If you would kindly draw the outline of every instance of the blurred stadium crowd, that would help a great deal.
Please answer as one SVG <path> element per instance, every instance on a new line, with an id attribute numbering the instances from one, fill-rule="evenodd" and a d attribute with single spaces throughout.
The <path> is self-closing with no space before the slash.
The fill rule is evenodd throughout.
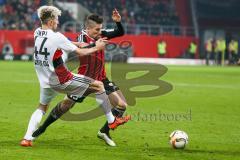
<path id="1" fill-rule="evenodd" d="M 97 1 L 91 0 L 76 0 L 74 1 L 82 4 L 88 8 L 91 12 L 98 13 L 102 14 L 108 20 L 106 21 L 111 20 L 111 12 L 113 8 L 113 6 L 116 6 L 122 13 L 123 18 L 123 22 L 124 22 L 132 24 L 138 23 L 136 24 L 155 24 L 174 25 L 178 25 L 178 17 L 177 13 L 175 9 L 175 4 L 173 0 L 161 0 L 163 1 L 155 0 L 117 0 L 118 1 L 110 0 L 100 0 L 96 2 Z M 101 5 L 104 4 L 106 5 Z"/>
<path id="2" fill-rule="evenodd" d="M 175 4 L 173 0 L 164 0 L 160 1 L 156 0 L 147 0 L 149 1 L 141 0 L 100 0 L 96 1 L 92 0 L 63 0 L 60 2 L 73 2 L 78 3 L 82 5 L 87 8 L 90 12 L 99 14 L 104 16 L 106 22 L 111 21 L 111 12 L 114 5 L 120 10 L 123 17 L 123 22 L 131 24 L 151 24 L 178 25 L 179 21 L 177 13 L 175 9 Z M 0 29 L 19 30 L 31 30 L 39 26 L 39 21 L 37 17 L 36 10 L 39 6 L 46 4 L 46 1 L 36 0 L 35 1 L 29 0 L 0 0 Z M 74 20 L 70 13 L 66 10 L 62 10 L 64 15 L 60 17 L 60 25 L 67 21 Z"/>
<path id="3" fill-rule="evenodd" d="M 59 20 L 61 32 L 68 32 L 77 33 L 82 31 L 82 22 L 89 13 L 96 13 L 103 16 L 105 25 L 104 27 L 112 27 L 112 23 L 111 12 L 115 7 L 120 11 L 125 32 L 128 37 L 135 46 L 132 55 L 136 57 L 186 58 L 197 59 L 206 59 L 206 64 L 224 64 L 227 59 L 227 64 L 240 64 L 240 53 L 239 49 L 240 31 L 240 14 L 239 10 L 240 6 L 239 0 L 230 0 L 226 1 L 212 0 L 122 0 L 0 0 L 0 32 L 6 34 L 5 30 L 14 30 L 18 33 L 32 31 L 40 25 L 36 11 L 39 6 L 53 4 L 62 10 L 62 15 Z M 19 54 L 32 53 L 31 50 L 31 38 L 21 39 L 16 37 L 9 40 L 9 36 L 2 36 L 0 39 L 0 48 L 4 54 L 6 47 L 8 52 L 14 52 Z M 142 43 L 140 37 L 148 35 L 144 38 L 149 45 L 143 48 L 141 47 Z M 7 43 L 13 45 L 12 49 L 8 47 Z M 71 7 L 70 3 L 77 7 L 75 9 Z M 136 37 L 131 37 L 132 34 Z"/>
<path id="4" fill-rule="evenodd" d="M 36 11 L 38 7 L 47 4 L 45 1 L 37 0 L 0 0 L 0 29 L 15 30 L 33 30 L 33 29 L 38 27 L 40 23 L 38 19 Z M 68 11 L 63 10 L 62 15 L 59 20 L 61 24 L 62 24 L 67 21 L 72 20 L 72 18 Z"/>

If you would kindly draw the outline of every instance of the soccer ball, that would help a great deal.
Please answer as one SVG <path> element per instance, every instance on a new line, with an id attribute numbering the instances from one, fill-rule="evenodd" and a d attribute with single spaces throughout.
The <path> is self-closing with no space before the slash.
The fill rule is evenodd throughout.
<path id="1" fill-rule="evenodd" d="M 178 149 L 184 149 L 185 147 L 188 143 L 188 134 L 187 136 L 186 132 L 180 130 L 176 130 L 171 133 L 169 139 L 170 137 L 170 144 L 173 148 Z"/>

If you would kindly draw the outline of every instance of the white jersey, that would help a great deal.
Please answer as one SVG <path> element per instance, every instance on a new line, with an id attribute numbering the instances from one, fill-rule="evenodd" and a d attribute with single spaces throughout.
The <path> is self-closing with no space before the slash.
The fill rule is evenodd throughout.
<path id="1" fill-rule="evenodd" d="M 43 30 L 39 28 L 35 30 L 34 35 L 35 45 L 34 58 L 35 68 L 40 84 L 41 88 L 50 88 L 51 85 L 65 84 L 67 82 L 72 79 L 73 76 L 71 72 L 66 68 L 62 59 L 62 56 L 63 52 L 69 53 L 75 51 L 78 47 L 73 44 L 62 34 L 58 32 L 55 32 L 49 29 L 47 30 Z"/>

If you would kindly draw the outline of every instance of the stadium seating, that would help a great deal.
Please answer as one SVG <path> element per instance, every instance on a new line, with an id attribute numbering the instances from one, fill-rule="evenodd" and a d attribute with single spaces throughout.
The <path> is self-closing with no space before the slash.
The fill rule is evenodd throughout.
<path id="1" fill-rule="evenodd" d="M 46 4 L 46 1 L 37 0 L 33 1 L 21 0 L 20 1 L 16 0 L 8 1 L 2 0 L 0 3 L 0 29 L 11 30 L 33 30 L 33 29 L 38 27 L 39 26 L 39 22 L 36 11 L 38 7 Z M 59 20 L 61 25 L 62 24 L 67 21 L 72 20 L 71 15 L 66 11 L 62 10 L 62 15 Z"/>
<path id="2" fill-rule="evenodd" d="M 136 24 L 153 25 L 178 26 L 179 24 L 179 18 L 175 8 L 175 0 L 151 0 L 147 1 L 143 0 L 101 0 L 97 1 L 91 0 L 63 0 L 60 2 L 71 2 L 78 3 L 93 13 L 97 13 L 104 16 L 106 22 L 111 22 L 111 11 L 115 5 L 121 12 L 123 18 L 123 22 L 130 24 Z M 1 0 L 0 5 L 0 29 L 17 30 L 32 30 L 38 26 L 39 26 L 39 21 L 37 17 L 36 9 L 40 6 L 46 4 L 46 1 L 37 0 L 33 2 L 34 1 L 21 0 L 19 1 L 15 0 L 11 1 Z M 60 24 L 64 24 L 67 20 L 68 21 L 74 20 L 71 16 L 68 11 L 61 10 L 63 11 L 62 15 L 60 19 Z M 58 3 L 54 3 L 55 5 Z"/>
<path id="3" fill-rule="evenodd" d="M 155 24 L 174 25 L 178 25 L 178 17 L 176 12 L 175 11 L 175 4 L 173 0 L 151 0 L 147 1 L 143 0 L 118 0 L 114 1 L 110 0 L 103 0 L 97 1 L 97 3 L 96 4 L 94 0 L 77 0 L 77 2 L 81 4 L 90 10 L 90 12 L 93 12 L 101 14 L 107 17 L 107 20 L 111 19 L 110 18 L 111 12 L 113 8 L 112 6 L 116 6 L 118 9 L 122 11 L 124 22 L 130 23 L 143 24 Z M 101 5 L 104 4 L 106 5 Z"/>
<path id="4" fill-rule="evenodd" d="M 239 10 L 240 4 L 238 0 L 222 1 L 219 4 L 219 0 L 211 0 L 209 3 L 209 0 L 196 0 L 197 11 L 198 13 L 199 18 L 216 19 L 238 19 L 240 18 L 236 15 L 239 15 Z"/>

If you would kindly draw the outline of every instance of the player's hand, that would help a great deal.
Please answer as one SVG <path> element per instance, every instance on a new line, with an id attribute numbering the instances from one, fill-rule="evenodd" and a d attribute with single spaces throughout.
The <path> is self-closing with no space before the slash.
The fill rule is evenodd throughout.
<path id="1" fill-rule="evenodd" d="M 90 45 L 87 43 L 81 42 L 81 44 L 80 42 L 78 46 L 81 48 L 88 46 Z"/>
<path id="2" fill-rule="evenodd" d="M 105 46 L 108 42 L 107 38 L 101 38 L 97 40 L 96 43 L 96 47 L 98 50 L 102 50 L 106 47 Z"/>
<path id="3" fill-rule="evenodd" d="M 112 13 L 112 18 L 114 22 L 120 22 L 121 20 L 121 16 L 116 8 L 115 8 Z"/>
<path id="4" fill-rule="evenodd" d="M 79 48 L 81 48 L 81 43 L 83 42 L 75 42 L 73 41 L 71 42 Z"/>

